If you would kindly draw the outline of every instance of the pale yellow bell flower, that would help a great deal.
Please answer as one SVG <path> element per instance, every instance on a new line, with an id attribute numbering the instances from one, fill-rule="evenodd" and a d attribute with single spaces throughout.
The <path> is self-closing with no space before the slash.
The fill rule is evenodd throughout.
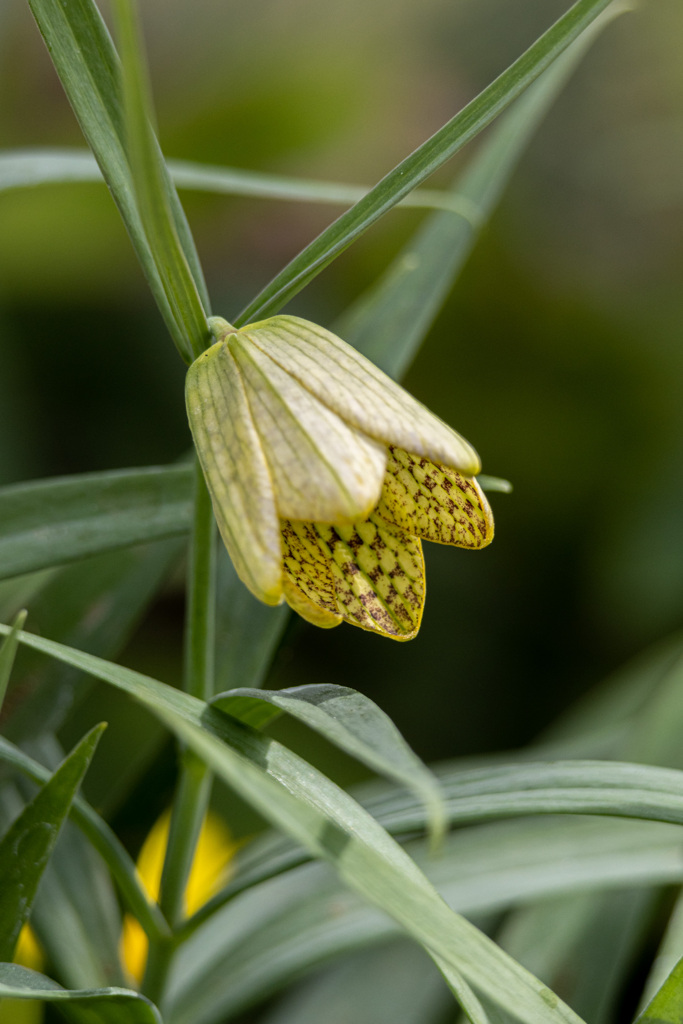
<path id="1" fill-rule="evenodd" d="M 232 837 L 223 820 L 210 811 L 204 821 L 197 844 L 185 894 L 185 913 L 190 916 L 202 907 L 229 879 L 232 873 L 232 863 L 239 845 Z M 170 812 L 167 811 L 157 820 L 144 842 L 136 865 L 139 876 L 150 898 L 154 900 L 158 899 L 170 824 Z M 120 953 L 123 964 L 131 978 L 139 983 L 142 979 L 147 959 L 148 943 L 147 937 L 137 919 L 127 913 L 124 917 L 120 946 Z"/>
<path id="2" fill-rule="evenodd" d="M 345 342 L 321 327 L 293 316 L 278 316 L 237 330 L 218 317 L 210 321 L 218 342 L 201 355 L 188 370 L 186 389 L 188 417 L 220 531 L 239 576 L 256 597 L 272 606 L 286 600 L 303 618 L 327 629 L 344 621 L 398 640 L 411 639 L 419 630 L 425 594 L 424 566 L 420 538 L 468 548 L 483 548 L 493 538 L 493 519 L 487 500 L 474 478 L 480 468 L 479 458 L 468 442 Z"/>

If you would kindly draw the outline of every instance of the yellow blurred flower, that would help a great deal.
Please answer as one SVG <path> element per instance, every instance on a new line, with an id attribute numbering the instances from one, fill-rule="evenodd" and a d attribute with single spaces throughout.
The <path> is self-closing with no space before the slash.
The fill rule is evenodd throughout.
<path id="1" fill-rule="evenodd" d="M 209 812 L 202 826 L 185 892 L 185 911 L 188 916 L 200 909 L 230 878 L 232 871 L 232 862 L 238 847 L 224 823 L 217 815 Z M 170 825 L 170 812 L 167 811 L 159 818 L 146 838 L 137 861 L 137 869 L 144 887 L 151 899 L 158 900 L 162 872 Z M 120 947 L 121 959 L 130 976 L 138 982 L 142 980 L 146 963 L 148 948 L 147 936 L 135 918 L 127 913 L 124 917 Z"/>
<path id="2" fill-rule="evenodd" d="M 44 1016 L 44 1006 L 41 1002 L 32 1000 L 11 1000 L 3 1000 L 0 1006 L 0 1021 L 9 1024 L 40 1024 Z M 40 972 L 44 969 L 45 958 L 34 932 L 29 924 L 25 924 L 21 930 L 15 951 L 13 962 L 36 971 Z"/>
<path id="3" fill-rule="evenodd" d="M 493 518 L 486 499 L 474 478 L 481 468 L 478 456 L 469 443 L 341 339 L 314 324 L 293 316 L 279 316 L 236 330 L 219 317 L 210 320 L 218 342 L 199 357 L 188 370 L 186 393 L 189 421 L 222 536 L 240 578 L 258 598 L 268 604 L 287 603 L 304 618 L 327 629 L 344 621 L 398 640 L 414 638 L 419 628 L 426 591 L 420 538 L 473 549 L 487 545 L 493 538 Z"/>

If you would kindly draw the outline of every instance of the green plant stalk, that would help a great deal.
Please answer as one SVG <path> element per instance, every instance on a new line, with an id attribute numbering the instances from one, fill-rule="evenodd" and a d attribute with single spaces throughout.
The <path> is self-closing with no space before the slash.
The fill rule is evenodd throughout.
<path id="1" fill-rule="evenodd" d="M 213 697 L 214 681 L 216 564 L 216 532 L 212 506 L 201 468 L 197 460 L 195 470 L 194 521 L 188 571 L 188 602 L 186 619 L 184 689 L 193 696 L 205 701 Z M 181 764 L 172 811 L 168 841 L 162 874 L 159 905 L 172 930 L 179 928 L 185 917 L 184 895 L 199 835 L 210 798 L 212 775 L 205 763 L 188 747 L 181 749 Z M 173 937 L 150 945 L 142 991 L 157 1004 L 161 1004 L 177 941 Z"/>
<path id="2" fill-rule="evenodd" d="M 179 239 L 167 195 L 168 177 L 152 126 L 153 107 L 150 86 L 136 10 L 130 0 L 117 0 L 115 7 L 122 63 L 122 79 L 126 129 L 126 141 L 139 212 L 154 261 L 173 317 L 194 358 L 201 354 L 211 339 L 201 298 Z"/>

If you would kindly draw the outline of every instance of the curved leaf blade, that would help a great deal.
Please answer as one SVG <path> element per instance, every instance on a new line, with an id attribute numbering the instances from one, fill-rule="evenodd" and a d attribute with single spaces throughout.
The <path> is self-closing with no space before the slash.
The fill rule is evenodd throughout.
<path id="1" fill-rule="evenodd" d="M 170 1016 L 173 1024 L 200 1024 L 236 1014 L 287 986 L 292 976 L 320 966 L 353 949 L 366 948 L 397 936 L 397 925 L 350 893 L 316 863 L 266 882 L 225 906 L 192 935 L 180 950 Z M 558 818 L 551 820 L 520 820 L 462 829 L 448 835 L 440 858 L 429 858 L 424 840 L 413 841 L 407 847 L 449 904 L 468 916 L 504 912 L 527 902 L 565 895 L 574 900 L 587 891 L 595 901 L 595 890 L 606 889 L 617 892 L 627 887 L 677 883 L 683 875 L 678 826 L 620 820 Z M 254 855 L 248 846 L 243 859 Z"/>
<path id="2" fill-rule="evenodd" d="M 683 825 L 683 771 L 636 764 L 605 761 L 559 761 L 551 762 L 513 763 L 489 768 L 452 772 L 447 778 L 442 776 L 448 819 L 452 824 L 469 823 L 501 817 L 513 817 L 531 814 L 591 814 L 664 821 Z M 384 795 L 366 804 L 373 814 L 380 806 L 385 805 L 385 825 L 393 830 L 408 831 L 416 827 L 421 818 L 421 809 L 406 794 Z"/>
<path id="3" fill-rule="evenodd" d="M 187 743 L 210 768 L 277 827 L 282 828 L 317 857 L 330 861 L 344 883 L 394 918 L 432 956 L 457 994 L 460 976 L 478 993 L 503 1006 L 525 1024 L 580 1024 L 580 1018 L 541 983 L 468 922 L 448 908 L 413 861 L 355 801 L 307 763 L 276 742 L 266 738 L 193 697 L 136 672 L 30 634 L 22 633 L 19 641 L 80 668 L 130 694 L 163 721 L 179 739 Z M 0 633 L 8 633 L 8 627 L 0 627 Z"/>
<path id="4" fill-rule="evenodd" d="M 446 824 L 444 807 L 437 780 L 410 748 L 393 722 L 372 700 L 352 688 L 328 684 L 288 688 L 280 691 L 237 688 L 218 695 L 212 699 L 211 704 L 257 729 L 262 729 L 282 711 L 298 719 L 331 742 L 375 771 L 408 788 L 424 803 L 433 843 L 437 844 L 443 837 Z"/>
<path id="5" fill-rule="evenodd" d="M 275 200 L 350 206 L 369 192 L 369 186 L 268 174 L 264 172 L 179 160 L 169 159 L 166 163 L 168 172 L 178 188 L 192 191 Z M 92 154 L 84 150 L 41 147 L 0 151 L 0 191 L 44 185 L 85 182 L 102 182 L 102 175 Z M 469 221 L 476 222 L 479 215 L 471 202 L 456 192 L 439 189 L 419 189 L 405 197 L 398 206 L 405 208 L 441 209 L 457 214 Z"/>
<path id="6" fill-rule="evenodd" d="M 131 990 L 115 988 L 72 990 L 64 989 L 51 979 L 32 970 L 10 963 L 0 963 L 0 998 L 30 999 L 59 1004 L 62 1013 L 80 1024 L 151 1024 L 163 1024 L 162 1018 L 155 1006 L 145 997 Z"/>

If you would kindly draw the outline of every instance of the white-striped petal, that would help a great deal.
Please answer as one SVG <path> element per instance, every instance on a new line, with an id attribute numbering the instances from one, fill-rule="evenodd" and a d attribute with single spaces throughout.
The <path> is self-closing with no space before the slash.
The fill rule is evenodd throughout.
<path id="1" fill-rule="evenodd" d="M 211 495 L 219 530 L 239 576 L 256 597 L 268 604 L 279 604 L 282 599 L 282 551 L 279 521 L 271 476 L 252 418 L 239 370 L 227 346 L 219 342 L 200 356 L 188 370 L 186 385 L 186 400 L 189 421 L 197 451 Z"/>
<path id="2" fill-rule="evenodd" d="M 346 423 L 297 380 L 262 351 L 250 331 L 228 335 L 226 340 L 242 375 L 252 416 L 272 477 L 277 509 L 281 518 L 332 523 L 350 523 L 366 517 L 379 501 L 387 460 L 387 448 Z"/>
<path id="3" fill-rule="evenodd" d="M 478 455 L 468 442 L 354 349 L 330 332 L 308 321 L 296 317 L 283 315 L 250 325 L 244 332 L 254 344 L 346 422 L 378 441 L 393 445 L 451 467 L 468 477 L 476 475 L 481 467 Z"/>

